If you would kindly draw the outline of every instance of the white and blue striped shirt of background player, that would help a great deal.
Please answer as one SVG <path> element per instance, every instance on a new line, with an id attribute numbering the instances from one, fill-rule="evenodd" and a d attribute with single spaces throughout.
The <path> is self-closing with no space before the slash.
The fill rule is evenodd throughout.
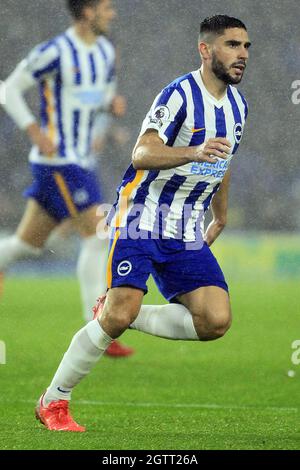
<path id="1" fill-rule="evenodd" d="M 116 90 L 115 61 L 115 50 L 110 41 L 101 35 L 94 45 L 88 46 L 77 36 L 73 28 L 69 28 L 65 33 L 42 45 L 37 47 L 31 52 L 26 60 L 25 70 L 29 71 L 34 79 L 38 81 L 40 88 L 41 110 L 41 125 L 49 137 L 57 146 L 57 154 L 50 158 L 41 154 L 35 146 L 32 150 L 29 158 L 31 162 L 52 165 L 62 165 L 74 163 L 84 167 L 89 166 L 89 158 L 91 154 L 91 138 L 94 119 L 97 111 L 107 108 L 115 94 Z"/>
<path id="2" fill-rule="evenodd" d="M 140 213 L 139 228 L 172 238 L 181 238 L 185 241 L 195 241 L 198 233 L 203 235 L 204 225 L 204 213 L 209 208 L 212 198 L 217 191 L 241 141 L 248 110 L 246 101 L 235 87 L 229 86 L 224 97 L 218 101 L 205 89 L 199 70 L 176 80 L 166 87 L 155 100 L 142 126 L 141 135 L 148 129 L 155 129 L 167 146 L 194 146 L 199 145 L 209 138 L 225 137 L 232 143 L 232 151 L 227 160 L 220 159 L 215 163 L 190 163 L 170 170 L 152 171 L 136 171 L 131 164 L 118 191 L 118 199 L 108 219 L 111 226 L 124 226 L 128 220 Z M 129 200 L 125 204 L 123 200 L 125 196 Z M 160 210 L 164 205 L 164 211 Z"/>

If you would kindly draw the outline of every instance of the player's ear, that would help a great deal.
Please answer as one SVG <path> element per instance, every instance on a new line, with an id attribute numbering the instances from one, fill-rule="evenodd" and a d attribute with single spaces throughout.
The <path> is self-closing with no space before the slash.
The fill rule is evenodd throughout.
<path id="1" fill-rule="evenodd" d="M 203 60 L 206 60 L 210 58 L 211 54 L 211 46 L 210 44 L 206 42 L 200 41 L 198 44 L 198 48 L 200 55 Z"/>
<path id="2" fill-rule="evenodd" d="M 89 21 L 92 21 L 94 19 L 95 15 L 95 11 L 94 7 L 90 6 L 87 6 L 83 8 L 82 13 L 82 17 L 85 19 Z"/>

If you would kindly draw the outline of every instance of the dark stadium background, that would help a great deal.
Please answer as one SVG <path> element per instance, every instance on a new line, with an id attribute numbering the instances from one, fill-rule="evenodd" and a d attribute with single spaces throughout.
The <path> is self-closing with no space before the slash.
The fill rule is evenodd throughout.
<path id="1" fill-rule="evenodd" d="M 108 202 L 114 197 L 110 188 L 116 186 L 129 161 L 131 149 L 134 143 L 142 120 L 152 102 L 154 96 L 166 84 L 176 77 L 198 67 L 199 59 L 196 45 L 200 19 L 212 14 L 224 13 L 239 17 L 246 23 L 253 44 L 248 69 L 241 87 L 249 103 L 250 113 L 244 140 L 233 166 L 233 178 L 230 211 L 230 229 L 255 230 L 298 231 L 300 227 L 300 185 L 299 142 L 300 106 L 293 105 L 291 83 L 300 77 L 300 50 L 299 5 L 296 0 L 273 0 L 261 2 L 257 0 L 203 1 L 186 0 L 182 2 L 175 0 L 114 0 L 120 16 L 112 32 L 112 37 L 120 49 L 121 59 L 119 74 L 120 90 L 128 97 L 129 111 L 123 123 L 130 131 L 131 139 L 125 147 L 105 151 L 113 165 L 102 165 Z M 67 25 L 68 19 L 63 0 L 27 0 L 21 4 L 16 0 L 1 0 L 0 34 L 0 80 L 6 77 L 33 46 L 64 30 Z M 29 144 L 25 136 L 16 130 L 14 124 L 0 110 L 0 159 L 1 163 L 0 182 L 0 213 L 1 227 L 10 228 L 15 226 L 23 210 L 20 194 L 30 179 L 26 163 Z"/>

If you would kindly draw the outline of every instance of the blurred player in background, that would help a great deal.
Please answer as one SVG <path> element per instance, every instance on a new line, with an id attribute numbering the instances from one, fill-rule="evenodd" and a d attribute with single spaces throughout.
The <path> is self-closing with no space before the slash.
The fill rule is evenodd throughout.
<path id="1" fill-rule="evenodd" d="M 230 174 L 230 164 L 240 145 L 248 112 L 248 106 L 243 96 L 234 86 L 242 80 L 247 63 L 250 44 L 246 27 L 239 19 L 218 15 L 202 21 L 198 46 L 202 62 L 201 68 L 175 80 L 158 95 L 144 121 L 140 135 L 133 151 L 132 162 L 122 181 L 117 202 L 108 219 L 112 230 L 111 245 L 107 273 L 109 291 L 103 309 L 103 298 L 95 309 L 97 317 L 75 335 L 50 385 L 37 406 L 36 415 L 48 429 L 55 430 L 83 432 L 85 428 L 77 424 L 70 415 L 68 405 L 73 388 L 86 376 L 114 338 L 118 337 L 129 327 L 163 338 L 207 341 L 221 338 L 231 326 L 231 311 L 227 285 L 222 271 L 210 248 L 222 231 L 226 223 Z M 142 305 L 149 275 L 152 274 L 161 292 L 171 304 L 151 306 Z M 204 214 L 211 204 L 213 219 L 204 233 Z"/>
<path id="2" fill-rule="evenodd" d="M 33 184 L 25 193 L 28 200 L 24 215 L 15 235 L 0 242 L 0 272 L 4 271 L 16 260 L 27 257 L 39 257 L 51 232 L 66 219 L 71 219 L 83 240 L 77 268 L 86 322 L 92 319 L 92 308 L 100 292 L 106 292 L 106 278 L 105 274 L 108 251 L 108 239 L 98 240 L 96 229 L 100 219 L 95 213 L 102 200 L 98 179 L 93 167 L 92 148 L 92 134 L 97 113 L 107 111 L 116 116 L 122 116 L 126 109 L 126 102 L 123 97 L 116 95 L 116 56 L 114 47 L 106 37 L 111 23 L 116 15 L 110 0 L 67 0 L 68 8 L 74 19 L 74 24 L 64 33 L 37 47 L 17 67 L 5 83 L 6 101 L 4 108 L 21 129 L 27 133 L 33 145 L 29 158 L 33 177 Z M 40 126 L 22 96 L 32 86 L 38 86 L 40 91 Z M 130 355 L 133 350 L 114 342 L 107 353 L 115 357 Z"/>

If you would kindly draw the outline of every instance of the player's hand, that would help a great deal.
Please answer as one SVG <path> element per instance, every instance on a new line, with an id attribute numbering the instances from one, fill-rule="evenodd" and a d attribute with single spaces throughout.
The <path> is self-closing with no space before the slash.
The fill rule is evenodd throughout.
<path id="1" fill-rule="evenodd" d="M 127 110 L 127 102 L 126 98 L 120 95 L 116 95 L 112 101 L 111 106 L 111 113 L 116 117 L 123 117 L 125 114 Z"/>
<path id="2" fill-rule="evenodd" d="M 226 138 L 222 138 L 218 137 L 219 138 L 213 138 L 206 141 L 201 145 L 197 147 L 195 152 L 197 157 L 193 161 L 203 162 L 207 162 L 214 163 L 218 161 L 218 158 L 227 159 L 231 152 L 231 144 Z"/>
<path id="3" fill-rule="evenodd" d="M 46 134 L 42 131 L 38 125 L 38 124 L 34 123 L 27 128 L 27 132 L 32 143 L 38 147 L 41 153 L 47 156 L 51 156 L 56 153 L 57 149 L 56 147 Z"/>

